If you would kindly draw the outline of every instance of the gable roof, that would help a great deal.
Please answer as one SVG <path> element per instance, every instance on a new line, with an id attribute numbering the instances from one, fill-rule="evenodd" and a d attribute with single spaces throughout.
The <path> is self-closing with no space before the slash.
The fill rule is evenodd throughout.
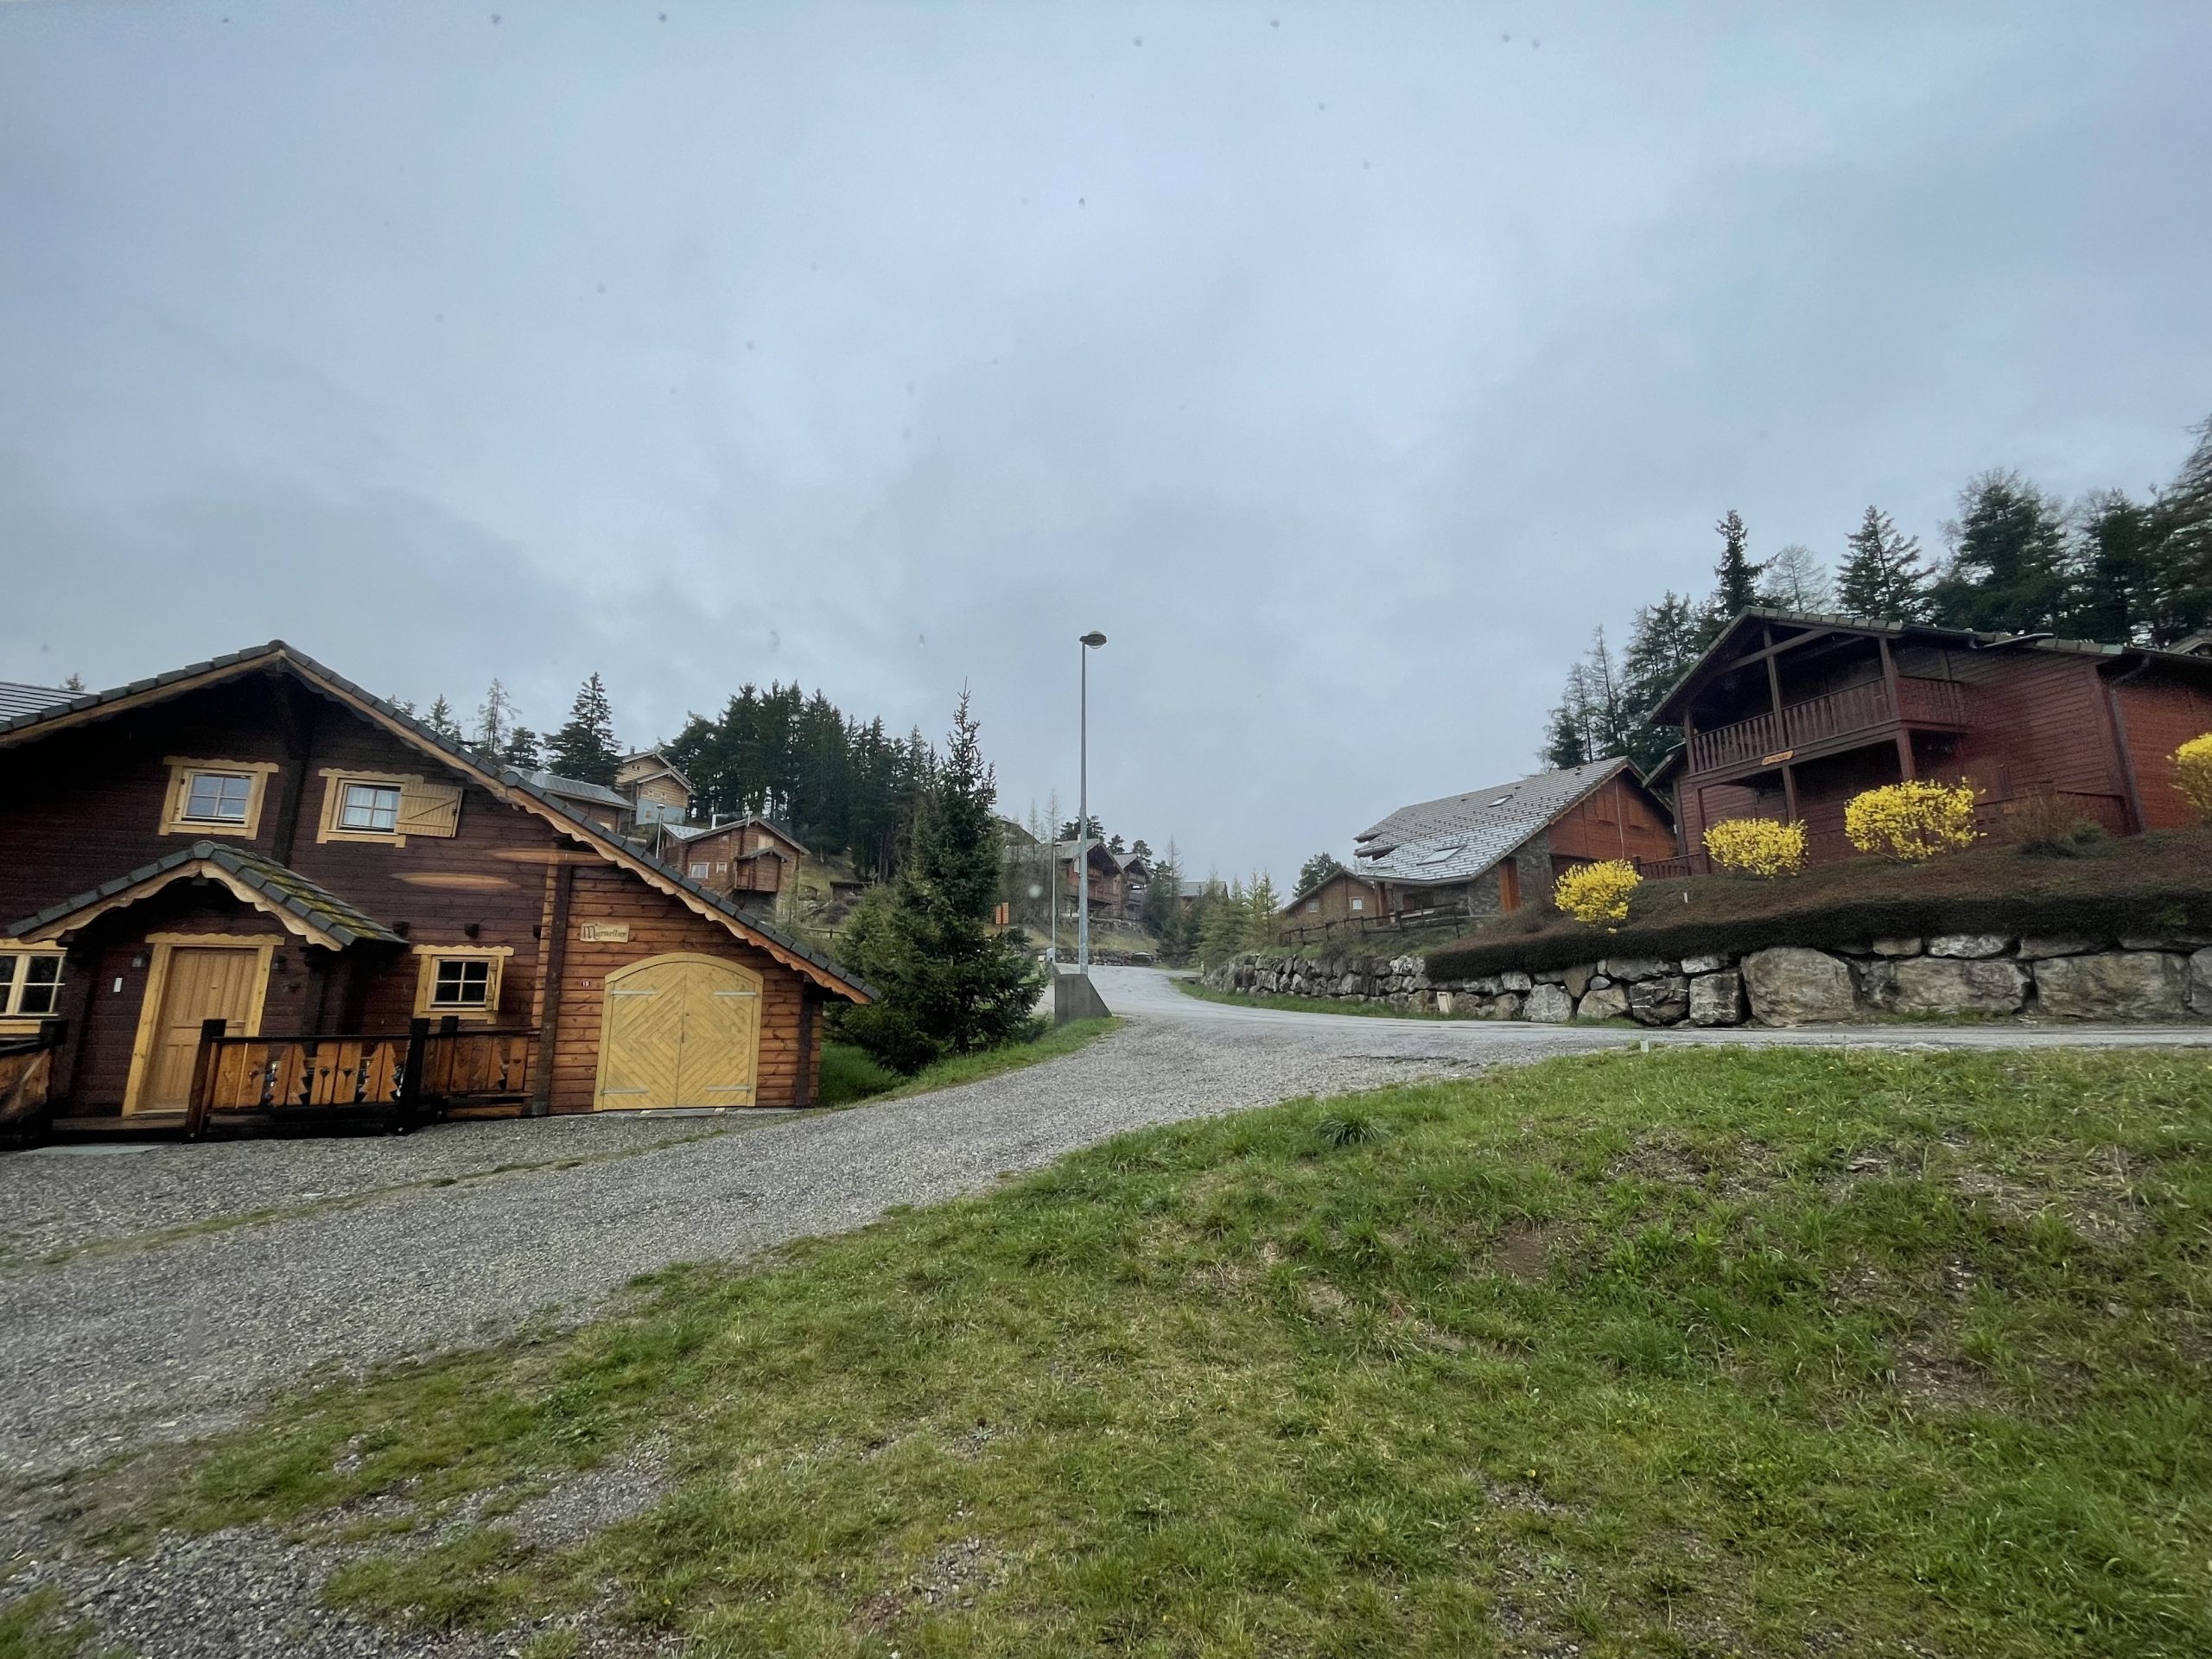
<path id="1" fill-rule="evenodd" d="M 531 813 L 613 864 L 756 946 L 804 976 L 857 1002 L 873 1001 L 874 992 L 830 959 L 741 909 L 735 902 L 639 850 L 531 782 L 527 774 L 480 758 L 432 731 L 419 720 L 355 684 L 280 639 L 105 690 L 88 693 L 0 721 L 0 749 L 47 736 L 208 686 L 261 672 L 284 671 L 465 777 L 499 801 Z"/>
<path id="2" fill-rule="evenodd" d="M 1332 882 L 1340 879 L 1349 880 L 1374 891 L 1375 884 L 1369 875 L 1359 871 L 1340 867 L 1294 894 L 1281 908 L 1281 913 L 1287 913 L 1302 902 L 1316 894 Z"/>
<path id="3" fill-rule="evenodd" d="M 620 811 L 628 811 L 632 803 L 613 789 L 589 781 L 563 777 L 543 769 L 518 773 L 524 782 L 548 795 L 564 799 L 585 801 L 613 808 Z"/>
<path id="4" fill-rule="evenodd" d="M 284 865 L 251 850 L 202 839 L 16 922 L 5 930 L 7 936 L 34 942 L 84 925 L 102 912 L 139 901 L 179 880 L 214 879 L 246 903 L 276 917 L 288 929 L 326 947 L 341 950 L 365 941 L 400 944 L 401 937 L 342 899 Z"/>
<path id="5" fill-rule="evenodd" d="M 656 748 L 639 752 L 623 757 L 619 765 L 626 769 L 640 762 L 652 762 L 653 768 L 640 772 L 632 782 L 640 783 L 657 776 L 664 775 L 673 778 L 688 793 L 693 791 L 693 785 L 686 774 L 668 760 L 661 751 Z"/>
<path id="6" fill-rule="evenodd" d="M 1612 757 L 1579 766 L 1536 773 L 1498 785 L 1405 806 L 1356 836 L 1354 874 L 1418 885 L 1463 880 L 1481 874 L 1630 765 L 1624 758 Z"/>
<path id="7" fill-rule="evenodd" d="M 30 713 L 68 701 L 76 694 L 65 690 L 18 683 L 0 681 L 0 721 L 22 714 Z"/>
<path id="8" fill-rule="evenodd" d="M 758 814 L 712 824 L 672 823 L 662 825 L 663 833 L 682 842 L 688 842 L 709 835 L 716 836 L 748 827 L 760 827 L 789 845 L 802 855 L 810 855 L 808 850 L 790 830 L 773 820 Z"/>
<path id="9" fill-rule="evenodd" d="M 1702 654 L 1680 675 L 1653 709 L 1651 718 L 1656 724 L 1679 724 L 1692 686 L 1733 665 L 1736 645 L 1751 628 L 1777 624 L 1812 632 L 1856 633 L 1868 638 L 1916 639 L 1974 650 L 2015 649 L 2103 659 L 2114 664 L 2146 659 L 2202 671 L 2212 664 L 2188 639 L 2169 648 L 2063 639 L 2043 632 L 2008 633 L 1891 619 L 1875 619 L 1753 607 L 1738 613 Z"/>

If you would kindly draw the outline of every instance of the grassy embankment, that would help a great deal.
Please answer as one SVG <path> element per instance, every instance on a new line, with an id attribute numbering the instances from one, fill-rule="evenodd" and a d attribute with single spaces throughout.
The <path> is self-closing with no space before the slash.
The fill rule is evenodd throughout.
<path id="1" fill-rule="evenodd" d="M 71 1497 L 117 1548 L 143 1548 L 155 1529 L 261 1522 L 376 1541 L 332 1586 L 334 1598 L 390 1621 L 507 1627 L 533 1659 L 594 1649 L 571 1624 L 693 1636 L 711 1654 L 1413 1653 L 2178 1655 L 2212 1651 L 2212 1070 L 2187 1055 L 1916 1055 L 1723 1050 L 1585 1058 L 1128 1135 L 988 1195 L 799 1247 L 760 1271 L 677 1269 L 647 1280 L 618 1318 L 311 1392 L 174 1463 L 121 1468 Z M 500 1517 L 534 1489 L 637 1452 L 655 1446 L 670 1483 L 656 1508 L 580 1542 L 532 1546 Z"/>
<path id="2" fill-rule="evenodd" d="M 1122 1023 L 1115 1018 L 1077 1020 L 1046 1031 L 1034 1039 L 935 1063 L 911 1077 L 904 1077 L 880 1065 L 856 1046 L 832 1041 L 823 1043 L 820 1079 L 820 1104 L 835 1107 L 869 1099 L 894 1098 L 969 1083 L 1073 1053 L 1107 1034 Z"/>
<path id="3" fill-rule="evenodd" d="M 1427 954 L 1431 976 L 1449 978 L 1571 966 L 1605 956 L 1671 957 L 1708 952 L 1743 952 L 1779 944 L 1836 948 L 1878 938 L 1943 932 L 2066 935 L 2097 939 L 2212 932 L 2212 827 L 2038 849 L 1987 846 L 1909 865 L 1869 857 L 1810 868 L 1799 875 L 1772 880 L 1722 874 L 1645 883 L 1634 893 L 1627 920 L 1610 932 L 1586 927 L 1544 902 L 1497 918 Z"/>
<path id="4" fill-rule="evenodd" d="M 1344 999 L 1306 997 L 1285 995 L 1232 992 L 1205 985 L 1192 977 L 1176 976 L 1173 982 L 1182 993 L 1202 1001 L 1232 1006 L 1353 1016 L 1439 1020 L 1473 1020 L 1476 1016 L 1398 1008 L 1386 1004 Z"/>

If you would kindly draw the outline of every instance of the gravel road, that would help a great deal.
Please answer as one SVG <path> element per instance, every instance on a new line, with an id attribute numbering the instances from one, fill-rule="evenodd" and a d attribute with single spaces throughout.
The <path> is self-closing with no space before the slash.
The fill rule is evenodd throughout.
<path id="1" fill-rule="evenodd" d="M 1684 1033 L 1307 1014 L 1217 1005 L 1189 997 L 1149 969 L 1099 969 L 1096 982 L 1127 1027 L 1079 1054 L 1025 1071 L 880 1106 L 769 1120 L 621 1116 L 441 1126 L 404 1139 L 251 1141 L 34 1152 L 0 1160 L 0 1475 L 48 1478 L 137 1444 L 194 1436 L 235 1420 L 270 1389 L 325 1363 L 348 1367 L 494 1338 L 537 1313 L 580 1318 L 635 1274 L 678 1261 L 741 1257 L 791 1239 L 863 1226 L 892 1205 L 926 1204 L 976 1190 L 1124 1130 L 1331 1092 L 1609 1046 L 1725 1041 L 1959 1046 L 2212 1044 L 2212 1029 L 1969 1027 Z M 124 1605 L 73 1585 L 109 1630 L 138 1638 L 168 1615 L 143 1575 Z M 21 1513 L 0 1517 L 0 1542 L 30 1543 Z M 372 1640 L 334 1625 L 333 1641 Z"/>

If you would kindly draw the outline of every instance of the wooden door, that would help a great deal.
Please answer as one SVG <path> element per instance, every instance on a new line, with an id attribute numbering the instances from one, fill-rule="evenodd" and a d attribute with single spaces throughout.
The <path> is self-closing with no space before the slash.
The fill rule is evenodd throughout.
<path id="1" fill-rule="evenodd" d="M 203 1020 L 221 1017 L 230 1034 L 250 1034 L 254 1027 L 266 954 L 254 947 L 175 947 L 168 952 L 141 1084 L 131 1109 L 139 1111 L 182 1111 L 189 1103 L 193 1070 Z"/>
<path id="2" fill-rule="evenodd" d="M 1510 855 L 1498 867 L 1499 906 L 1501 913 L 1510 913 L 1518 910 L 1521 903 L 1521 893 L 1517 861 Z"/>
<path id="3" fill-rule="evenodd" d="M 647 959 L 607 976 L 596 1104 L 598 1109 L 639 1109 L 747 1105 L 753 1103 L 758 1058 L 762 979 L 757 973 L 724 960 L 702 956 L 679 955 Z"/>

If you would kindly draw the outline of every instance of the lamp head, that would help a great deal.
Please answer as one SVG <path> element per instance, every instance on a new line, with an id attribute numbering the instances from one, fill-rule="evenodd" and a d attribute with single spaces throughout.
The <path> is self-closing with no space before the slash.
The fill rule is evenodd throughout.
<path id="1" fill-rule="evenodd" d="M 1107 642 L 1106 636 L 1102 632 L 1094 631 L 1081 636 L 1079 643 L 1086 647 L 1094 648 L 1101 647 Z"/>

